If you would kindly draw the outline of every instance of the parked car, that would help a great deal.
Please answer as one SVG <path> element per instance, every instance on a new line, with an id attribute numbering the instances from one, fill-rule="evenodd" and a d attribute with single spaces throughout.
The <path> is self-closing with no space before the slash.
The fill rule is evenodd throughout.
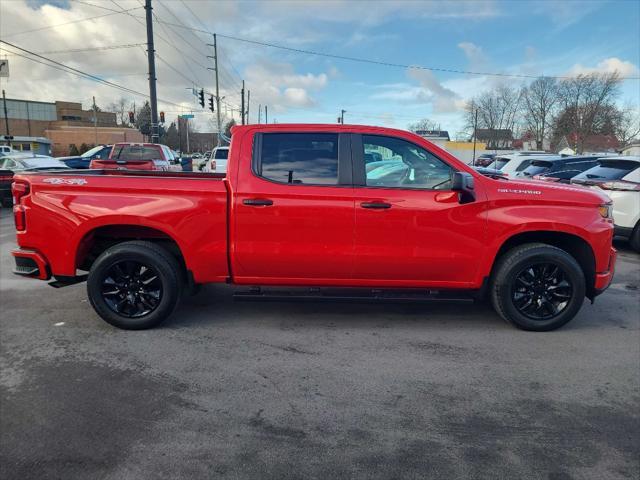
<path id="1" fill-rule="evenodd" d="M 221 146 L 219 147 L 215 147 L 211 154 L 211 156 L 206 165 L 204 171 L 208 172 L 221 173 L 225 173 L 227 169 L 227 163 L 229 151 L 229 146 Z"/>
<path id="2" fill-rule="evenodd" d="M 53 276 L 57 287 L 87 280 L 78 271 L 88 271 L 87 290 L 92 307 L 105 321 L 124 329 L 152 328 L 173 313 L 185 288 L 212 282 L 231 283 L 251 289 L 237 294 L 257 299 L 279 294 L 256 286 L 314 287 L 295 295 L 322 295 L 347 296 L 362 296 L 364 287 L 372 297 L 450 294 L 490 298 L 498 314 L 510 323 L 527 330 L 545 331 L 561 327 L 578 313 L 585 297 L 593 299 L 608 287 L 614 274 L 616 251 L 612 248 L 613 224 L 609 199 L 601 190 L 484 177 L 459 160 L 414 133 L 386 128 L 345 125 L 258 125 L 235 126 L 230 147 L 227 174 L 174 174 L 165 171 L 115 172 L 17 174 L 13 186 L 18 249 L 13 251 L 16 274 L 48 280 Z M 407 175 L 370 178 L 365 169 L 364 153 L 379 150 L 384 158 L 400 158 L 407 170 Z M 432 178 L 448 171 L 447 180 L 434 185 Z"/>
<path id="3" fill-rule="evenodd" d="M 26 153 L 14 153 L 0 158 L 0 201 L 3 207 L 10 207 L 12 204 L 11 186 L 14 174 L 20 172 L 69 169 L 65 164 L 51 157 L 42 155 L 30 155 Z"/>
<path id="4" fill-rule="evenodd" d="M 147 143 L 117 143 L 113 147 L 109 156 L 107 159 L 95 159 L 90 162 L 90 168 L 93 169 L 145 170 L 174 171 L 181 170 L 181 167 L 171 151 L 167 146 L 159 144 Z"/>
<path id="5" fill-rule="evenodd" d="M 517 177 L 558 182 L 563 183 L 569 183 L 570 179 L 580 173 L 598 164 L 598 157 L 588 156 L 581 156 L 577 157 L 571 156 L 550 157 L 532 160 L 528 167 L 516 174 Z"/>
<path id="6" fill-rule="evenodd" d="M 478 156 L 475 160 L 475 166 L 482 167 L 486 167 L 490 165 L 494 160 L 497 154 L 493 153 L 486 153 Z"/>
<path id="7" fill-rule="evenodd" d="M 613 157 L 601 158 L 598 165 L 574 177 L 570 183 L 601 189 L 605 191 L 613 202 L 613 216 L 615 228 L 615 234 L 628 239 L 633 249 L 640 252 L 640 156 Z"/>
<path id="8" fill-rule="evenodd" d="M 1 157 L 17 153 L 15 150 L 13 150 L 11 146 L 5 145 L 0 145 L 0 157 Z"/>
<path id="9" fill-rule="evenodd" d="M 113 145 L 99 145 L 78 156 L 56 157 L 61 161 L 65 163 L 68 167 L 75 169 L 86 169 L 90 168 L 91 160 L 98 159 L 108 159 Z"/>
<path id="10" fill-rule="evenodd" d="M 528 167 L 532 160 L 541 158 L 545 158 L 549 156 L 555 156 L 555 154 L 545 153 L 546 152 L 523 151 L 521 152 L 516 152 L 512 154 L 496 156 L 493 162 L 486 167 L 489 170 L 499 170 L 502 176 L 515 176 L 519 172 Z"/>
<path id="11" fill-rule="evenodd" d="M 12 199 L 11 186 L 13 179 L 13 171 L 1 169 L 0 172 L 0 203 L 2 207 L 12 207 Z"/>

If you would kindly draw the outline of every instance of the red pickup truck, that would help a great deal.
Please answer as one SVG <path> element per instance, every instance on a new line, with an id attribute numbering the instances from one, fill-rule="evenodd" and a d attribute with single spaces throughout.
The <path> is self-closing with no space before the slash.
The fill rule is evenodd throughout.
<path id="1" fill-rule="evenodd" d="M 592 300 L 612 281 L 616 256 L 612 243 L 613 227 L 609 197 L 590 189 L 532 181 L 528 182 L 482 176 L 442 149 L 409 132 L 376 127 L 341 125 L 245 125 L 234 128 L 226 174 L 110 170 L 64 173 L 16 174 L 13 186 L 18 248 L 14 253 L 17 274 L 48 280 L 56 287 L 87 280 L 88 297 L 95 310 L 106 321 L 121 328 L 140 329 L 157 325 L 175 310 L 183 291 L 195 285 L 219 281 L 247 286 L 246 296 L 266 296 L 286 285 L 291 299 L 300 295 L 387 298 L 407 298 L 471 294 L 475 298 L 489 297 L 499 315 L 519 328 L 541 331 L 554 329 L 574 318 L 586 297 Z"/>
<path id="2" fill-rule="evenodd" d="M 138 170 L 151 170 L 164 171 L 171 170 L 180 171 L 181 167 L 169 147 L 161 144 L 145 143 L 135 143 L 125 142 L 115 144 L 112 149 L 107 159 L 93 159 L 90 164 L 90 169 L 115 169 Z"/>

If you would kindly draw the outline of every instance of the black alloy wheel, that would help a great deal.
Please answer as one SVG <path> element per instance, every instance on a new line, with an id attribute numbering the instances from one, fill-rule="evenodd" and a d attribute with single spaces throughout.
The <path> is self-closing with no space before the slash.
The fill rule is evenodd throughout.
<path id="1" fill-rule="evenodd" d="M 103 298 L 108 307 L 118 314 L 130 318 L 136 318 L 144 316 L 155 310 L 159 304 L 162 296 L 162 284 L 158 274 L 151 266 L 132 260 L 117 261 L 107 269 L 103 277 L 101 292 Z"/>
<path id="2" fill-rule="evenodd" d="M 150 241 L 137 240 L 123 242 L 112 246 L 100 254 L 91 266 L 87 281 L 87 292 L 91 304 L 100 317 L 110 324 L 122 329 L 135 330 L 151 328 L 158 325 L 172 314 L 178 305 L 183 290 L 185 274 L 178 258 L 162 246 Z"/>
<path id="3" fill-rule="evenodd" d="M 562 313 L 567 306 L 573 294 L 573 287 L 570 278 L 558 264 L 546 262 L 531 264 L 517 274 L 512 289 L 512 298 L 514 305 L 519 312 L 530 319 L 543 321 L 551 319 Z"/>

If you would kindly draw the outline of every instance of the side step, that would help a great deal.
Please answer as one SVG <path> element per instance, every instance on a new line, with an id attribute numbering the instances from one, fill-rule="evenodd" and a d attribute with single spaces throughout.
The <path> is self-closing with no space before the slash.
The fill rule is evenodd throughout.
<path id="1" fill-rule="evenodd" d="M 328 287 L 318 288 L 296 288 L 284 289 L 280 287 L 253 287 L 249 290 L 235 292 L 233 296 L 234 300 L 245 301 L 307 301 L 311 302 L 318 301 L 375 302 L 406 303 L 442 301 L 453 302 L 474 302 L 474 291 L 414 289 L 384 289 L 350 288 L 332 288 Z"/>

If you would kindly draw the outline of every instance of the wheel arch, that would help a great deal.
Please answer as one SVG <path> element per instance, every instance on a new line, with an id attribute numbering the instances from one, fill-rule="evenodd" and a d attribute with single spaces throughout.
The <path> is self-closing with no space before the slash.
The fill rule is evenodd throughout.
<path id="1" fill-rule="evenodd" d="M 88 271 L 95 260 L 102 252 L 116 244 L 134 240 L 148 240 L 162 246 L 177 258 L 183 270 L 188 271 L 186 260 L 181 247 L 174 237 L 160 228 L 134 223 L 110 223 L 96 226 L 85 232 L 78 242 L 75 251 L 75 258 L 74 262 L 75 268 Z"/>
<path id="2" fill-rule="evenodd" d="M 596 262 L 593 250 L 589 243 L 583 238 L 575 234 L 560 231 L 538 230 L 517 233 L 505 239 L 499 248 L 494 258 L 491 269 L 490 276 L 492 276 L 499 259 L 507 252 L 515 247 L 529 243 L 540 243 L 550 245 L 562 249 L 572 256 L 579 264 L 585 276 L 587 298 L 592 299 L 595 295 L 594 287 L 596 271 Z"/>

